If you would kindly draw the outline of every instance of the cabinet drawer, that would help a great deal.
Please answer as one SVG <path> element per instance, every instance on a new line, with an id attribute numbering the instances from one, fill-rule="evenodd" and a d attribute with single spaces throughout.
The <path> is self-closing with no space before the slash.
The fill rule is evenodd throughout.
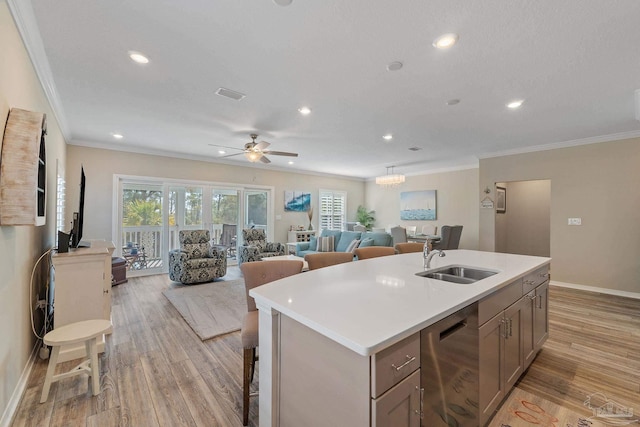
<path id="1" fill-rule="evenodd" d="M 481 325 L 489 320 L 522 297 L 522 280 L 516 280 L 505 287 L 479 301 L 478 308 L 478 324 Z"/>
<path id="2" fill-rule="evenodd" d="M 549 277 L 549 267 L 550 266 L 546 265 L 528 274 L 523 278 L 522 287 L 522 291 L 523 295 L 528 293 L 539 285 L 545 282 Z"/>
<path id="3" fill-rule="evenodd" d="M 375 398 L 381 395 L 387 390 L 405 378 L 420 367 L 420 334 L 418 333 L 408 337 L 392 346 L 377 353 L 371 357 L 371 395 Z"/>

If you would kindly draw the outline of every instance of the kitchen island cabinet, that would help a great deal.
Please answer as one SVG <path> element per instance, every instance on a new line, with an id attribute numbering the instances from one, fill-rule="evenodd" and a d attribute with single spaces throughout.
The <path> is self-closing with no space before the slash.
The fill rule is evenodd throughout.
<path id="1" fill-rule="evenodd" d="M 296 275 L 250 290 L 259 309 L 260 393 L 260 426 L 279 426 L 302 425 L 308 426 L 343 425 L 358 426 L 385 425 L 385 421 L 409 425 L 419 424 L 422 385 L 415 382 L 420 376 L 420 354 L 402 351 L 397 352 L 398 358 L 387 364 L 387 371 L 406 369 L 406 374 L 389 386 L 378 387 L 376 361 L 386 354 L 402 347 L 423 329 L 472 304 L 487 298 L 514 283 L 520 283 L 519 292 L 522 298 L 522 278 L 551 262 L 548 258 L 452 249 L 444 258 L 434 258 L 432 268 L 455 264 L 478 267 L 495 271 L 495 275 L 471 284 L 458 284 L 416 276 L 423 268 L 422 254 L 414 253 L 384 257 L 333 266 Z"/>

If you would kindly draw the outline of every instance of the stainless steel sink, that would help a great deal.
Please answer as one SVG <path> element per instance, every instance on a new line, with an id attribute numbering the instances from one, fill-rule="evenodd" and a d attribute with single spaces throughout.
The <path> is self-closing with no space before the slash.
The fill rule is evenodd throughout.
<path id="1" fill-rule="evenodd" d="M 496 274 L 498 273 L 495 271 L 473 267 L 458 265 L 452 265 L 416 273 L 418 276 L 456 283 L 463 284 L 470 284 Z"/>

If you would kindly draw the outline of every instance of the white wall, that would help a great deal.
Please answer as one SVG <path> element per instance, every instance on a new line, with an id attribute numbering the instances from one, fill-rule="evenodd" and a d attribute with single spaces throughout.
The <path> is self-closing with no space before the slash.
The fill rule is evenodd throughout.
<path id="1" fill-rule="evenodd" d="M 425 225 L 429 224 L 438 226 L 438 234 L 442 225 L 464 225 L 460 243 L 460 249 L 478 249 L 478 209 L 480 198 L 478 190 L 478 169 L 470 169 L 413 176 L 407 176 L 405 183 L 399 186 L 386 189 L 376 185 L 374 181 L 368 181 L 366 187 L 366 209 L 375 211 L 375 226 L 385 228 L 389 225 L 400 225 L 405 226 L 416 225 L 419 231 Z M 437 190 L 436 198 L 437 202 L 437 221 L 400 221 L 400 192 L 420 190 Z"/>
<path id="2" fill-rule="evenodd" d="M 65 144 L 56 120 L 45 97 L 23 44 L 5 2 L 0 0 L 0 127 L 4 129 L 9 110 L 14 107 L 46 113 L 48 126 L 46 145 L 47 178 L 46 225 L 38 227 L 32 226 L 0 226 L 0 310 L 0 384 L 0 413 L 5 417 L 16 402 L 12 398 L 18 390 L 19 383 L 35 342 L 30 326 L 29 299 L 30 273 L 35 263 L 41 254 L 54 245 L 55 239 L 56 159 L 64 165 L 65 159 Z M 37 281 L 38 292 L 43 286 L 42 281 Z"/>
<path id="3" fill-rule="evenodd" d="M 640 138 L 601 143 L 523 154 L 484 159 L 480 160 L 480 175 L 479 188 L 492 187 L 497 182 L 547 179 L 551 181 L 550 218 L 550 245 L 552 261 L 552 280 L 562 282 L 605 288 L 619 291 L 640 293 L 640 223 L 638 219 L 640 208 L 640 166 Z M 480 250 L 493 251 L 495 246 L 495 210 L 480 209 Z M 574 217 L 582 218 L 582 226 L 568 226 L 567 220 Z"/>
<path id="4" fill-rule="evenodd" d="M 325 189 L 347 191 L 348 218 L 355 218 L 355 212 L 358 205 L 364 203 L 365 181 L 277 171 L 266 168 L 255 168 L 124 152 L 69 145 L 68 149 L 67 166 L 67 186 L 68 190 L 67 205 L 67 213 L 77 210 L 80 170 L 81 163 L 86 173 L 86 185 L 83 239 L 98 238 L 112 238 L 112 218 L 113 176 L 117 174 L 168 178 L 175 179 L 271 186 L 275 188 L 274 200 L 275 206 L 274 215 L 281 215 L 281 220 L 275 220 L 274 240 L 284 243 L 287 241 L 287 233 L 291 225 L 308 225 L 308 218 L 306 212 L 284 212 L 284 190 L 302 190 L 311 192 L 314 210 L 313 227 L 318 229 L 318 189 Z"/>

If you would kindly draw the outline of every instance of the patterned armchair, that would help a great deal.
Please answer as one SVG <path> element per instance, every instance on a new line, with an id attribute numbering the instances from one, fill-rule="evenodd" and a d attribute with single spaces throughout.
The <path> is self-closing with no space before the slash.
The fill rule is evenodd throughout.
<path id="1" fill-rule="evenodd" d="M 173 250 L 169 252 L 169 276 L 171 280 L 187 284 L 199 283 L 212 281 L 216 278 L 224 276 L 227 270 L 227 258 L 225 249 L 211 246 L 210 240 L 209 230 L 185 230 L 179 232 L 179 237 L 180 249 Z"/>
<path id="2" fill-rule="evenodd" d="M 285 254 L 285 245 L 279 243 L 267 242 L 265 231 L 261 229 L 243 229 L 243 236 L 244 244 L 239 247 L 239 252 L 238 261 L 239 265 L 246 262 L 258 261 L 266 257 L 280 256 Z"/>

